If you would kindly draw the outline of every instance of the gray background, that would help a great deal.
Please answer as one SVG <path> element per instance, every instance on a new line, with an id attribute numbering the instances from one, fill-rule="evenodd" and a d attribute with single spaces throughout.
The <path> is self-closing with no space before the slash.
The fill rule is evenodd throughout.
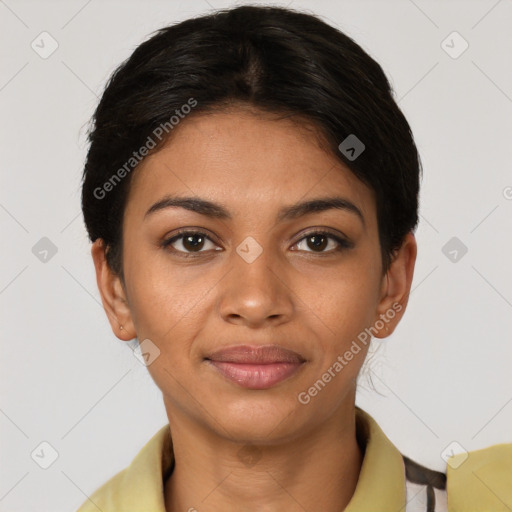
<path id="1" fill-rule="evenodd" d="M 1 348 L 0 459 L 0 511 L 75 511 L 92 491 L 130 463 L 138 451 L 167 420 L 160 392 L 129 348 L 112 334 L 97 291 L 90 249 L 80 211 L 80 180 L 86 149 L 85 128 L 110 73 L 153 29 L 234 3 L 220 0 L 128 2 L 74 0 L 65 2 L 0 0 L 0 52 L 1 163 L 0 220 L 3 245 L 0 275 Z M 420 224 L 416 234 L 419 247 L 412 292 L 405 317 L 392 336 L 375 344 L 379 347 L 368 370 L 378 391 L 372 390 L 367 379 L 362 378 L 357 403 L 375 417 L 388 436 L 404 454 L 435 469 L 446 470 L 442 454 L 452 449 L 478 449 L 495 443 L 512 442 L 512 265 L 512 174 L 511 169 L 512 55 L 512 4 L 511 0 L 451 1 L 288 1 L 279 4 L 313 11 L 354 38 L 381 64 L 393 84 L 399 103 L 410 123 L 424 164 Z M 51 40 L 42 33 L 46 30 L 59 45 L 56 51 L 45 59 L 31 47 L 33 40 L 39 52 L 51 50 Z M 52 448 L 40 444 L 47 441 L 59 455 L 47 470 L 39 466 L 51 461 Z M 464 42 L 450 33 L 456 30 L 470 46 L 460 55 Z M 47 237 L 58 251 L 43 253 L 49 244 Z"/>

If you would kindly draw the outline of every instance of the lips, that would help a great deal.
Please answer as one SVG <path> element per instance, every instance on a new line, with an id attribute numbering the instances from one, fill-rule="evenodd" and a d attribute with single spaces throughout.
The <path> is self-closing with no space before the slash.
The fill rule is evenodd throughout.
<path id="1" fill-rule="evenodd" d="M 218 362 L 226 362 L 248 364 L 264 364 L 287 363 L 301 363 L 306 360 L 297 353 L 291 350 L 275 345 L 257 346 L 242 345 L 238 346 L 234 346 L 219 350 L 206 357 L 206 359 Z"/>
<path id="2" fill-rule="evenodd" d="M 204 359 L 225 378 L 239 386 L 250 389 L 267 389 L 289 378 L 298 372 L 305 362 L 304 358 L 295 352 L 276 345 L 270 345 L 258 347 L 244 345 L 230 347 L 216 351 Z"/>

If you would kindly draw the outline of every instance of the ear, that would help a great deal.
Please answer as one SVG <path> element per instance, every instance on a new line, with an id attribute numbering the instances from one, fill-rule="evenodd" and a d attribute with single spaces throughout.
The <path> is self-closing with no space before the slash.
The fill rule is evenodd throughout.
<path id="1" fill-rule="evenodd" d="M 136 333 L 134 327 L 124 287 L 120 276 L 113 273 L 106 260 L 105 245 L 103 239 L 98 239 L 92 244 L 91 253 L 95 268 L 97 285 L 100 293 L 104 309 L 106 313 L 112 329 L 116 337 L 124 341 L 128 341 L 136 337 Z"/>
<path id="2" fill-rule="evenodd" d="M 414 234 L 410 231 L 406 236 L 401 246 L 394 254 L 393 259 L 387 272 L 383 279 L 381 290 L 381 294 L 377 310 L 377 315 L 374 320 L 372 331 L 377 338 L 384 338 L 390 335 L 394 331 L 405 311 L 408 301 L 414 272 L 414 268 L 417 254 L 417 246 Z"/>

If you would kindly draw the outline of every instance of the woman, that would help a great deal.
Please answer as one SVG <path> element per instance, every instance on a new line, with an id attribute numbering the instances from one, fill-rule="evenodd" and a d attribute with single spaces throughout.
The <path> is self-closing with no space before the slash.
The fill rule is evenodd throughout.
<path id="1" fill-rule="evenodd" d="M 372 336 L 383 338 L 392 333 L 406 310 L 417 252 L 414 231 L 417 225 L 420 161 L 408 123 L 393 98 L 391 88 L 380 66 L 350 38 L 312 15 L 275 7 L 242 6 L 166 27 L 139 46 L 111 77 L 95 113 L 84 175 L 82 205 L 103 304 L 115 335 L 124 341 L 139 339 L 141 358 L 162 393 L 169 422 L 144 447 L 130 465 L 93 493 L 79 510 L 171 512 L 184 511 L 335 511 L 466 510 L 464 501 L 488 511 L 493 497 L 459 490 L 471 484 L 470 462 L 448 467 L 448 491 L 446 474 L 421 466 L 400 453 L 369 414 L 355 406 L 356 383 Z M 506 491 L 498 499 L 506 504 Z"/>

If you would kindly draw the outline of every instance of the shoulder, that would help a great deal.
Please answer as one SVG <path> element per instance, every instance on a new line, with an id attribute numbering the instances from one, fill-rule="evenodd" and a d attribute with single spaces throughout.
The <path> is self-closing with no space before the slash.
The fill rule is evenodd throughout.
<path id="1" fill-rule="evenodd" d="M 82 504 L 77 512 L 127 512 L 139 512 L 146 510 L 153 512 L 166 512 L 163 500 L 163 482 L 166 476 L 172 469 L 174 459 L 172 454 L 170 430 L 169 423 L 154 434 L 152 438 L 142 447 L 129 466 L 120 471 L 92 493 Z"/>
<path id="2" fill-rule="evenodd" d="M 447 482 L 448 502 L 451 510 L 475 510 L 498 511 L 512 511 L 512 443 L 493 445 L 483 449 L 461 453 L 451 456 L 447 461 Z"/>
<path id="3" fill-rule="evenodd" d="M 406 512 L 484 511 L 489 512 L 512 511 L 512 444 L 498 444 L 483 449 L 451 455 L 447 460 L 446 473 L 433 470 L 423 466 L 403 455 L 406 477 Z"/>
<path id="4" fill-rule="evenodd" d="M 118 506 L 123 487 L 123 482 L 127 469 L 123 469 L 108 480 L 92 493 L 81 505 L 77 512 L 98 512 L 98 510 L 104 511 L 104 512 L 116 510 L 117 505 Z"/>

